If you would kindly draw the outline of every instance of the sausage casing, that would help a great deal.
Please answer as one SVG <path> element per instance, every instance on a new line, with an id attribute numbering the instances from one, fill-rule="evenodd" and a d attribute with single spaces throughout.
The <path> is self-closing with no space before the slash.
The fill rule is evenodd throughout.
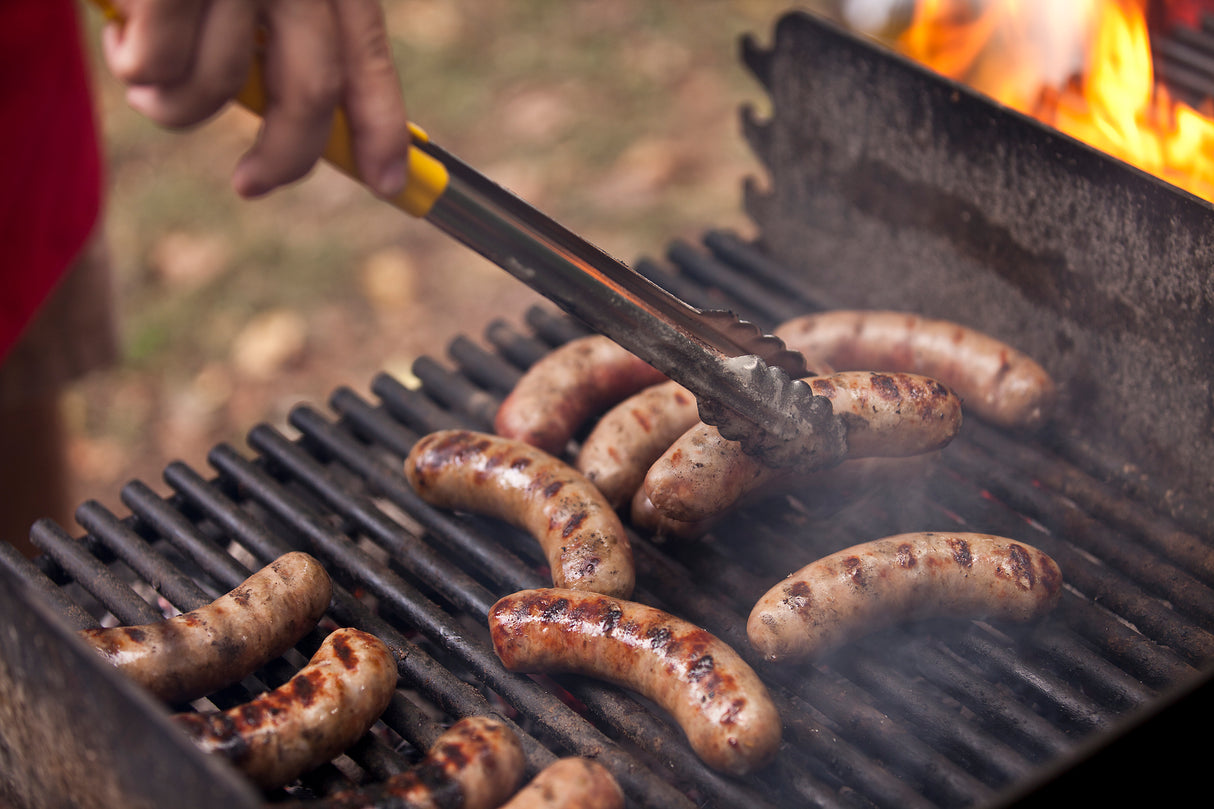
<path id="1" fill-rule="evenodd" d="M 303 773 L 336 757 L 361 737 L 386 709 L 395 690 L 398 675 L 395 660 L 389 648 L 374 635 L 352 628 L 341 628 L 328 635 L 306 666 L 282 686 L 223 712 L 181 713 L 172 718 L 205 752 L 224 756 L 264 790 L 284 786 Z"/>
<path id="2" fill-rule="evenodd" d="M 82 630 L 78 635 L 130 678 L 167 703 L 185 703 L 239 681 L 286 651 L 316 625 L 331 600 L 331 579 L 317 560 L 304 552 L 290 552 L 270 563 L 225 595 L 200 608 L 153 624 Z"/>
<path id="3" fill-rule="evenodd" d="M 982 617 L 1011 621 L 1026 621 L 1038 618 L 1053 608 L 1061 594 L 1062 576 L 1057 564 L 1045 553 L 1029 545 L 989 534 L 920 532 L 897 535 L 853 546 L 826 556 L 789 575 L 760 598 L 748 618 L 747 631 L 751 645 L 769 661 L 791 661 L 817 657 L 853 639 L 900 622 L 937 616 Z"/>
<path id="4" fill-rule="evenodd" d="M 670 713 L 685 733 L 694 752 L 713 769 L 737 775 L 753 772 L 768 763 L 776 753 L 782 734 L 780 718 L 766 688 L 753 670 L 732 648 L 702 628 L 650 606 L 594 594 L 557 589 L 526 590 L 502 598 L 490 609 L 489 624 L 495 651 L 508 670 L 532 673 L 575 673 L 599 678 L 639 692 Z"/>
<path id="5" fill-rule="evenodd" d="M 517 791 L 525 776 L 526 761 L 522 747 L 516 735 L 500 720 L 487 716 L 470 716 L 457 722 L 441 735 L 418 764 L 381 782 L 360 788 L 341 792 L 321 800 L 299 805 L 319 809 L 386 809 L 390 807 L 432 807 L 446 809 L 495 809 Z"/>
<path id="6" fill-rule="evenodd" d="M 499 435 L 523 441 L 554 455 L 561 455 L 569 441 L 589 419 L 637 391 L 666 379 L 665 375 L 605 336 L 596 334 L 572 340 L 548 353 L 526 371 L 500 405 L 495 417 L 494 430 Z"/>
<path id="7" fill-rule="evenodd" d="M 583 442 L 575 465 L 604 495 L 610 504 L 617 509 L 628 502 L 641 485 L 648 468 L 677 437 L 700 421 L 696 397 L 678 383 L 671 380 L 645 389 L 629 397 L 603 414 Z"/>
<path id="8" fill-rule="evenodd" d="M 625 802 L 624 794 L 614 776 L 602 765 L 591 759 L 580 757 L 568 757 L 559 759 L 543 769 L 509 801 L 500 809 L 623 809 Z"/>
<path id="9" fill-rule="evenodd" d="M 956 323 L 896 311 L 835 310 L 801 316 L 781 324 L 774 332 L 787 346 L 812 356 L 819 356 L 841 370 L 901 371 L 934 377 L 958 392 L 966 408 L 984 420 L 1007 427 L 1035 429 L 1048 418 L 1056 396 L 1056 385 L 1046 370 L 1028 356 L 996 338 Z"/>
<path id="10" fill-rule="evenodd" d="M 476 512 L 504 520 L 533 535 L 544 549 L 555 585 L 625 597 L 629 596 L 636 582 L 631 546 L 620 518 L 597 489 L 573 467 L 526 442 L 474 431 L 446 430 L 425 435 L 416 443 L 405 460 L 405 475 L 420 497 L 439 507 Z"/>
<path id="11" fill-rule="evenodd" d="M 902 457 L 932 452 L 948 444 L 961 428 L 961 402 L 953 392 L 934 379 L 914 374 L 864 372 L 843 372 L 805 379 L 815 394 L 830 399 L 835 415 L 847 426 L 847 458 Z M 772 480 L 789 475 L 791 471 L 775 468 L 744 452 L 738 442 L 727 440 L 711 425 L 699 423 L 685 433 L 648 469 L 643 486 L 653 506 L 671 519 L 692 522 L 708 519 L 734 506 L 749 493 L 770 484 Z M 814 471 L 812 465 L 796 469 L 798 475 Z"/>

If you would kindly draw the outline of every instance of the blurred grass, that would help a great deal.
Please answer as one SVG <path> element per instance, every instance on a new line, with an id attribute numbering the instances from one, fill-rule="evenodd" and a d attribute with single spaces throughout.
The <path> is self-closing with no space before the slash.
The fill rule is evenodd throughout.
<path id="1" fill-rule="evenodd" d="M 86 10 L 109 173 L 106 231 L 113 259 L 125 351 L 119 367 L 82 383 L 71 406 L 83 497 L 111 498 L 128 475 L 156 478 L 171 458 L 199 459 L 216 441 L 235 441 L 258 420 L 280 421 L 295 400 L 321 402 L 336 385 L 362 386 L 382 368 L 405 374 L 420 354 L 441 355 L 454 334 L 479 335 L 494 316 L 517 321 L 534 294 L 509 276 L 420 222 L 375 199 L 346 178 L 322 165 L 300 183 L 257 201 L 242 201 L 228 187 L 231 168 L 257 132 L 254 118 L 235 108 L 188 132 L 166 132 L 131 111 L 96 53 L 97 15 Z M 441 145 L 624 261 L 660 254 L 673 237 L 697 238 L 708 227 L 748 228 L 741 206 L 742 181 L 761 171 L 739 134 L 739 107 L 747 103 L 763 111 L 766 98 L 738 58 L 739 37 L 749 32 L 765 43 L 787 3 L 736 0 L 598 1 L 388 0 L 383 3 L 410 115 Z M 294 312 L 307 329 L 307 350 L 266 377 L 242 375 L 234 345 L 258 315 L 274 310 Z M 405 300 L 387 308 L 368 291 L 367 266 L 391 250 Z"/>

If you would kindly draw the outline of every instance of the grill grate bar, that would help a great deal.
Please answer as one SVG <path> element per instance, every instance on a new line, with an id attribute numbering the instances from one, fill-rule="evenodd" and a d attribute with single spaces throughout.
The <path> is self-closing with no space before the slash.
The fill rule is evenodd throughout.
<path id="1" fill-rule="evenodd" d="M 90 553 L 84 543 L 76 541 L 54 522 L 45 519 L 31 527 L 30 538 L 34 545 L 50 557 L 70 576 L 99 601 L 123 624 L 142 624 L 160 620 L 164 616 L 136 592 L 112 570 Z"/>
<path id="2" fill-rule="evenodd" d="M 1135 544 L 1152 549 L 1209 585 L 1214 583 L 1214 548 L 1199 536 L 1182 530 L 1168 519 L 1137 501 L 1129 499 L 1059 458 L 1046 456 L 979 423 L 967 424 L 966 437 L 970 442 L 993 457 L 998 457 L 1004 466 L 1018 471 L 1053 500 L 1069 499 L 1085 512 L 1132 535 Z"/>
<path id="3" fill-rule="evenodd" d="M 76 511 L 76 521 L 110 549 L 143 580 L 154 584 L 159 594 L 181 612 L 191 611 L 208 603 L 222 593 L 215 591 L 208 592 L 199 585 L 196 576 L 182 571 L 98 502 L 90 500 L 80 505 Z"/>
<path id="4" fill-rule="evenodd" d="M 23 580 L 39 593 L 57 613 L 63 617 L 71 629 L 78 630 L 94 628 L 99 625 L 98 620 L 71 598 L 61 586 L 49 578 L 41 568 L 10 544 L 6 542 L 0 542 L 0 565 Z"/>

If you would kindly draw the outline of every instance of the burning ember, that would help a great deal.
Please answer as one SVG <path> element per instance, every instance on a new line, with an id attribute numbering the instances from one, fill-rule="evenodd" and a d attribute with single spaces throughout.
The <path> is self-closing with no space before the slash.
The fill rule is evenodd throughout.
<path id="1" fill-rule="evenodd" d="M 1155 77 L 1148 23 L 1148 0 L 917 0 L 910 24 L 888 41 L 900 52 L 1011 107 L 1209 201 L 1214 201 L 1214 107 L 1207 99 L 1201 111 L 1177 99 Z M 1151 22 L 1194 24 L 1200 4 L 1191 0 L 1156 0 Z"/>

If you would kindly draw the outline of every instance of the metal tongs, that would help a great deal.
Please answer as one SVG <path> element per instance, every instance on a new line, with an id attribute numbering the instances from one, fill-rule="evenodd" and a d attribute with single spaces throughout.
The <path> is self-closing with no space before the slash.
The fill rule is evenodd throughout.
<path id="1" fill-rule="evenodd" d="M 408 180 L 402 193 L 389 202 L 411 215 L 425 219 L 496 264 L 598 332 L 604 334 L 695 394 L 701 420 L 716 427 L 724 437 L 741 442 L 744 450 L 775 466 L 826 466 L 845 455 L 845 429 L 826 398 L 815 395 L 801 378 L 808 375 L 804 357 L 733 313 L 692 307 L 535 209 L 431 142 L 422 129 L 411 126 L 412 140 L 408 158 Z M 337 110 L 324 156 L 330 164 L 360 181 L 351 150 L 348 125 L 343 111 Z M 260 64 L 255 61 L 238 101 L 256 114 L 266 110 Z M 106 0 L 93 0 L 112 19 L 119 17 Z"/>
<path id="2" fill-rule="evenodd" d="M 802 378 L 808 375 L 804 356 L 729 311 L 696 309 L 576 235 L 414 131 L 408 188 L 394 203 L 438 227 L 691 391 L 696 396 L 701 420 L 717 427 L 724 437 L 741 442 L 744 450 L 775 466 L 828 465 L 845 453 L 845 431 L 827 399 L 815 395 Z M 428 197 L 412 211 L 401 202 L 413 203 L 421 196 Z"/>

